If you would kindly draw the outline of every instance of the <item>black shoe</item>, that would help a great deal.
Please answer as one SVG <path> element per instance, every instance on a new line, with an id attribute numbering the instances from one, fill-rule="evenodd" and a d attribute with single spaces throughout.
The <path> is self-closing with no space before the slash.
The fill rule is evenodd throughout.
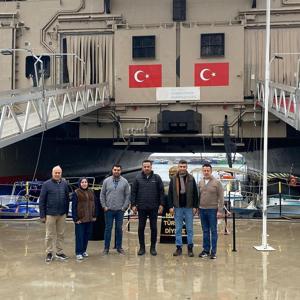
<path id="1" fill-rule="evenodd" d="M 117 252 L 121 255 L 125 255 L 125 252 L 123 248 L 119 248 L 118 250 L 117 248 Z"/>
<path id="2" fill-rule="evenodd" d="M 53 256 L 52 253 L 48 253 L 46 256 L 45 262 L 48 263 L 52 261 L 53 260 Z"/>
<path id="3" fill-rule="evenodd" d="M 210 259 L 216 259 L 216 257 L 217 259 L 216 254 L 212 253 L 211 252 Z"/>
<path id="4" fill-rule="evenodd" d="M 188 245 L 188 256 L 190 257 L 194 257 L 193 249 L 193 245 Z"/>
<path id="5" fill-rule="evenodd" d="M 64 254 L 65 253 L 59 253 L 61 254 L 56 253 L 56 258 L 57 258 L 61 260 L 65 260 L 69 258 L 69 257 Z"/>
<path id="6" fill-rule="evenodd" d="M 109 251 L 109 249 L 104 249 L 102 253 L 103 256 L 108 255 Z"/>
<path id="7" fill-rule="evenodd" d="M 200 258 L 204 258 L 208 257 L 209 253 L 203 250 L 199 255 Z"/>
<path id="8" fill-rule="evenodd" d="M 139 252 L 138 250 L 138 255 L 141 256 L 145 254 L 145 247 L 140 247 Z"/>
<path id="9" fill-rule="evenodd" d="M 156 252 L 155 246 L 151 246 L 150 249 L 150 253 L 152 256 L 156 256 L 157 254 L 157 250 Z"/>
<path id="10" fill-rule="evenodd" d="M 174 253 L 173 252 L 173 256 L 181 256 L 182 254 L 182 247 L 181 246 L 177 246 L 177 247 Z"/>

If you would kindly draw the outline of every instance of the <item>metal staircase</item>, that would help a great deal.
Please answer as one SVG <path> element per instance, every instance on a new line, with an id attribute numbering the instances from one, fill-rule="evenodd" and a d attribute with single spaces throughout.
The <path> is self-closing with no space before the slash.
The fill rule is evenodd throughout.
<path id="1" fill-rule="evenodd" d="M 297 130 L 300 130 L 300 112 L 299 108 L 300 94 L 300 89 L 295 87 L 285 85 L 277 83 L 270 82 L 270 96 L 268 104 L 268 110 L 277 117 Z M 264 107 L 265 99 L 265 91 L 264 93 L 265 84 L 262 80 L 257 83 L 257 102 L 260 106 Z"/>
<path id="2" fill-rule="evenodd" d="M 57 87 L 34 88 L 23 90 L 15 90 L 0 93 L 0 148 L 4 147 L 11 144 L 41 132 L 64 123 L 80 116 L 108 105 L 110 97 L 109 92 L 109 88 L 107 83 L 103 83 L 85 86 L 75 87 L 69 87 L 65 85 Z"/>

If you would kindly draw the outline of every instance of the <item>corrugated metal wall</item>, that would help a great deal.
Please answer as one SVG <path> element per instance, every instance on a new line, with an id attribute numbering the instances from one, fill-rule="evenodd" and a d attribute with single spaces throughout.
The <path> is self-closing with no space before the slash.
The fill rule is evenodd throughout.
<path id="1" fill-rule="evenodd" d="M 295 86 L 297 78 L 297 63 L 300 58 L 300 28 L 275 28 L 271 30 L 271 50 L 270 59 L 276 53 L 299 53 L 299 55 L 282 55 L 283 59 L 282 60 L 274 59 L 271 65 L 270 73 L 270 77 L 272 81 L 288 85 Z M 257 80 L 264 80 L 265 56 L 265 28 L 261 29 L 245 29 L 245 71 L 244 92 L 246 96 L 251 94 L 251 90 L 255 92 L 255 84 Z"/>

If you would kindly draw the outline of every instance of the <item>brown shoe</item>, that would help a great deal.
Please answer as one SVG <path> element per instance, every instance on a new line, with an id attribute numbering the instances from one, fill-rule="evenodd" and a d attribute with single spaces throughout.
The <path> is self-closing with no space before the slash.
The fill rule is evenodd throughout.
<path id="1" fill-rule="evenodd" d="M 181 246 L 177 246 L 177 247 L 174 253 L 173 252 L 173 256 L 181 256 L 182 254 L 182 247 Z"/>
<path id="2" fill-rule="evenodd" d="M 194 257 L 193 249 L 193 245 L 191 244 L 192 245 L 188 245 L 188 256 L 190 257 Z"/>
<path id="3" fill-rule="evenodd" d="M 125 255 L 125 252 L 123 248 L 119 248 L 118 250 L 117 248 L 117 252 L 121 255 Z"/>

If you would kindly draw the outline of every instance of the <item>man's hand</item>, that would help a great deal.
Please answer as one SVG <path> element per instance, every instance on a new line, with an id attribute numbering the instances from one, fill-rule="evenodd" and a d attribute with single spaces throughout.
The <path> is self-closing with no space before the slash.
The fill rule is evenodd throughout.
<path id="1" fill-rule="evenodd" d="M 174 215 L 174 208 L 170 208 L 169 211 L 170 214 L 173 215 Z"/>
<path id="2" fill-rule="evenodd" d="M 136 206 L 132 206 L 132 208 L 131 208 L 134 214 L 138 213 L 137 212 L 137 207 Z"/>
<path id="3" fill-rule="evenodd" d="M 94 216 L 92 219 L 92 222 L 95 222 L 96 220 L 96 218 Z"/>
<path id="4" fill-rule="evenodd" d="M 223 216 L 221 212 L 218 211 L 217 214 L 217 218 L 219 219 L 223 217 L 221 216 Z"/>
<path id="5" fill-rule="evenodd" d="M 47 222 L 46 221 L 46 217 L 42 218 L 40 218 L 40 221 L 43 223 Z"/>
<path id="6" fill-rule="evenodd" d="M 77 224 L 81 224 L 81 221 L 80 220 L 75 223 Z"/>
<path id="7" fill-rule="evenodd" d="M 109 208 L 105 207 L 103 208 L 104 212 L 107 212 L 109 210 L 107 209 Z"/>
<path id="8" fill-rule="evenodd" d="M 193 214 L 196 215 L 198 211 L 198 209 L 197 208 L 193 208 Z"/>
<path id="9" fill-rule="evenodd" d="M 163 211 L 163 207 L 164 206 L 160 205 L 158 210 L 158 214 L 161 215 Z"/>

